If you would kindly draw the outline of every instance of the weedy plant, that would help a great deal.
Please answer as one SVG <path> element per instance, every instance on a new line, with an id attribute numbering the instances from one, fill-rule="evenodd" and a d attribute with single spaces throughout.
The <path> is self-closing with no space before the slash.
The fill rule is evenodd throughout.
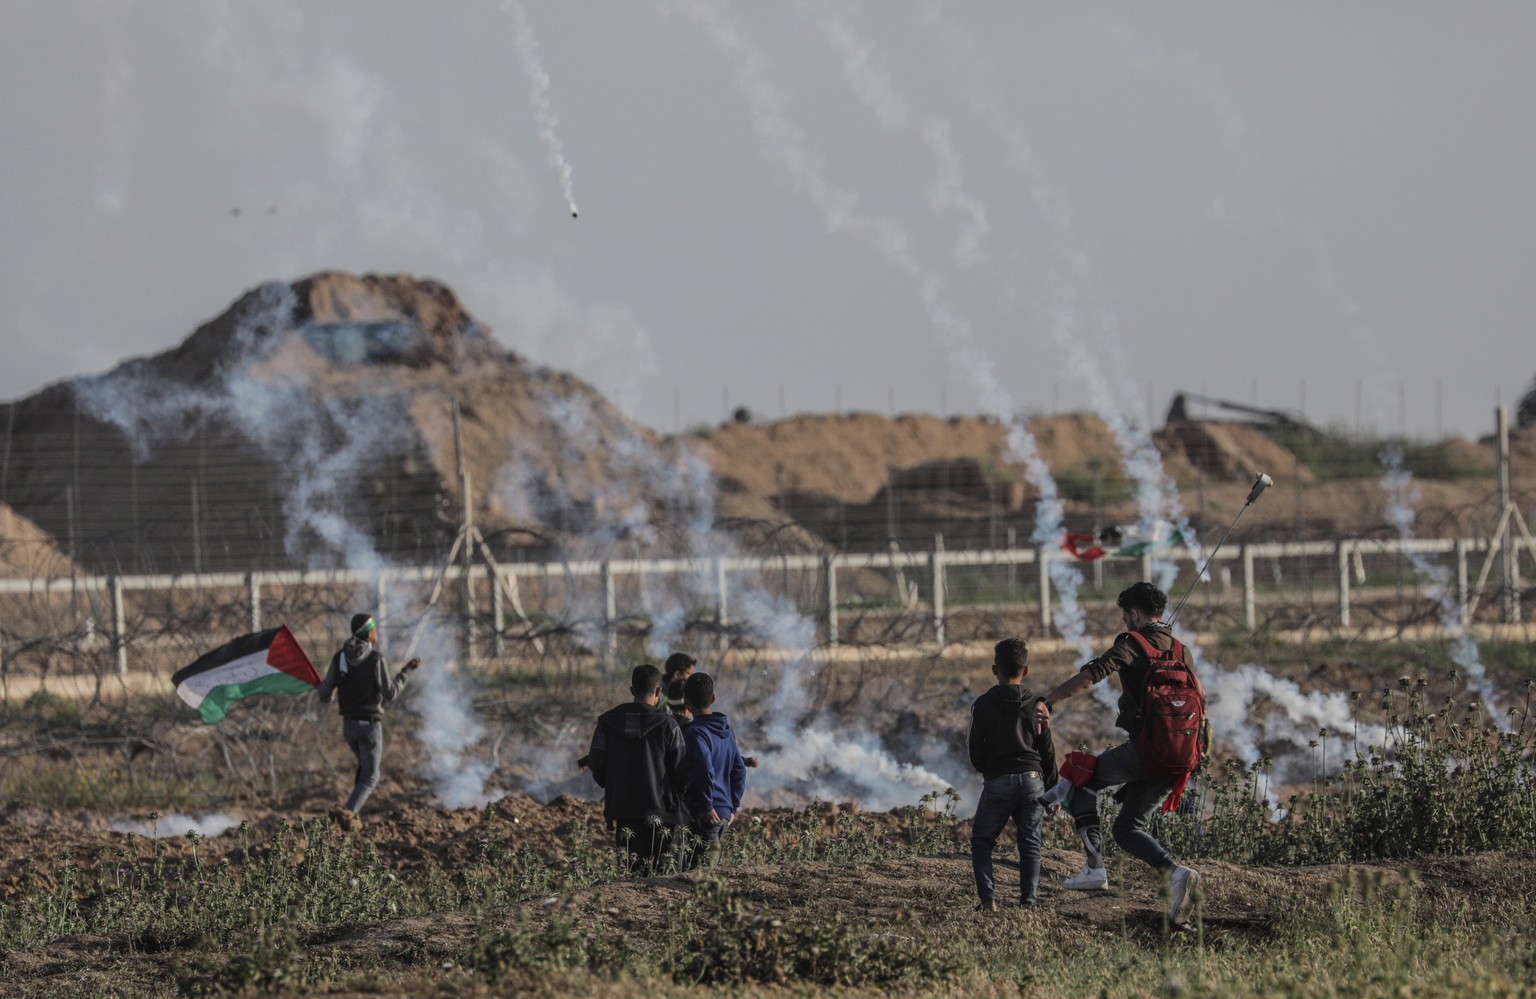
<path id="1" fill-rule="evenodd" d="M 1380 692 L 1380 706 L 1387 721 L 1387 741 L 1381 745 L 1361 745 L 1357 734 L 1320 731 L 1313 742 L 1313 775 L 1309 784 L 1290 790 L 1283 799 L 1274 793 L 1273 762 L 1265 758 L 1247 767 L 1230 760 L 1209 767 L 1198 777 L 1192 810 L 1158 818 L 1156 833 L 1176 855 L 1282 865 L 1394 859 L 1428 855 L 1460 855 L 1492 850 L 1528 851 L 1536 847 L 1536 780 L 1530 763 L 1536 752 L 1536 728 L 1528 720 L 1532 680 L 1525 683 L 1525 703 L 1513 711 L 1508 732 L 1490 724 L 1484 706 L 1447 696 L 1432 709 L 1427 702 L 1427 680 L 1406 678 Z M 1454 673 L 1446 680 L 1460 684 Z"/>

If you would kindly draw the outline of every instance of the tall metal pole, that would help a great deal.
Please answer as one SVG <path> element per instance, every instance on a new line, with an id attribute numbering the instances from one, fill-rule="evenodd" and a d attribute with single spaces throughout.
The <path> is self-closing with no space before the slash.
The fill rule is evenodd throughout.
<path id="1" fill-rule="evenodd" d="M 460 403 L 456 396 L 453 403 L 453 422 L 457 467 L 462 500 L 460 529 L 462 565 L 463 611 L 463 638 L 464 660 L 466 666 L 472 665 L 474 657 L 474 622 L 475 606 L 472 571 L 473 565 L 473 547 L 470 541 L 473 529 L 471 487 L 462 433 Z"/>
<path id="2" fill-rule="evenodd" d="M 1519 622 L 1520 613 L 1513 530 L 1506 529 L 1499 534 L 1501 575 L 1501 616 L 1503 621 L 1510 623 Z M 1506 516 L 1512 503 L 1511 490 L 1509 433 L 1506 408 L 1500 404 L 1495 411 L 1497 450 L 1497 480 L 1498 504 L 1501 522 Z"/>

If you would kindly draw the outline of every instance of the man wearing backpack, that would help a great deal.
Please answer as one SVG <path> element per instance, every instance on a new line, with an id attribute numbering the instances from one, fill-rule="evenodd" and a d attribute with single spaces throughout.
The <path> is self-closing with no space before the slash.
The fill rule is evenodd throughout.
<path id="1" fill-rule="evenodd" d="M 1051 706 L 1082 692 L 1113 673 L 1120 674 L 1122 692 L 1116 725 L 1131 734 L 1128 741 L 1087 760 L 1093 772 L 1078 778 L 1071 808 L 1087 855 L 1083 869 L 1062 883 L 1069 890 L 1107 889 L 1108 878 L 1103 859 L 1097 792 L 1120 784 L 1122 807 L 1112 829 L 1115 842 L 1130 855 L 1152 866 L 1168 878 L 1170 921 L 1178 925 L 1199 878 L 1197 872 L 1179 864 L 1145 828 L 1155 809 L 1176 807 L 1188 775 L 1198 763 L 1204 711 L 1204 692 L 1188 666 L 1186 650 L 1160 618 L 1168 602 L 1165 593 L 1145 580 L 1122 590 L 1117 599 L 1126 629 L 1105 653 L 1084 665 L 1079 672 L 1045 696 L 1036 708 L 1037 727 L 1049 725 Z"/>

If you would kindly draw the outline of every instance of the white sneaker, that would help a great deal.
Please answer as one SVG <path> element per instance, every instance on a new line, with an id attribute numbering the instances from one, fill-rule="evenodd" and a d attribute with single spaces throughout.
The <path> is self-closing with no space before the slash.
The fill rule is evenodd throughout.
<path id="1" fill-rule="evenodd" d="M 1199 881 L 1199 874 L 1195 870 L 1182 866 L 1177 866 L 1171 876 L 1169 882 L 1169 901 L 1168 918 L 1173 925 L 1181 925 L 1181 913 L 1185 910 L 1186 904 L 1193 896 Z"/>
<path id="2" fill-rule="evenodd" d="M 1078 873 L 1063 880 L 1062 885 L 1065 890 L 1099 890 L 1108 888 L 1107 868 L 1093 868 L 1086 865 Z"/>

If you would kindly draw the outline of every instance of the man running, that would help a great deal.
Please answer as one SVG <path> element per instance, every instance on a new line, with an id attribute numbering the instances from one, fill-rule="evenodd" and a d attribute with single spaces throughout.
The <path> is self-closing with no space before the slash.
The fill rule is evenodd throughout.
<path id="1" fill-rule="evenodd" d="M 1121 592 L 1117 599 L 1125 628 L 1108 651 L 1081 667 L 1079 672 L 1046 695 L 1036 707 L 1036 723 L 1042 728 L 1049 724 L 1052 707 L 1118 672 L 1122 688 L 1115 725 L 1129 732 L 1131 739 L 1098 755 L 1093 773 L 1073 795 L 1072 810 L 1086 854 L 1084 869 L 1063 881 L 1063 887 L 1076 891 L 1108 888 L 1108 877 L 1102 854 L 1102 838 L 1098 808 L 1098 791 L 1121 784 L 1122 807 L 1111 830 L 1115 841 L 1124 851 L 1154 868 L 1167 878 L 1170 921 L 1178 925 L 1198 880 L 1198 872 L 1179 864 L 1146 829 L 1155 809 L 1183 786 L 1183 777 L 1146 764 L 1136 746 L 1148 749 L 1145 740 L 1137 740 L 1147 723 L 1143 710 L 1153 657 L 1177 651 L 1184 660 L 1184 650 L 1160 618 L 1167 604 L 1166 594 L 1150 582 L 1140 581 Z M 1185 661 L 1182 665 L 1195 689 L 1199 688 Z"/>

